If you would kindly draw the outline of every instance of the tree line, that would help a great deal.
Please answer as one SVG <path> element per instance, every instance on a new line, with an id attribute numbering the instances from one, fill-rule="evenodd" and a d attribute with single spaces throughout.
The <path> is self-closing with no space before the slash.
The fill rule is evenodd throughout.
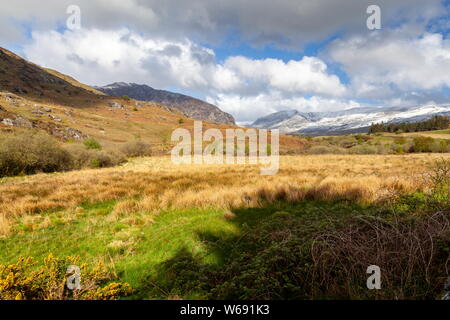
<path id="1" fill-rule="evenodd" d="M 430 131 L 435 130 L 448 129 L 450 124 L 450 117 L 446 116 L 433 116 L 431 119 L 423 121 L 418 122 L 404 123 L 393 123 L 387 124 L 383 122 L 375 124 L 374 122 L 369 129 L 369 133 L 384 132 L 411 132 Z"/>

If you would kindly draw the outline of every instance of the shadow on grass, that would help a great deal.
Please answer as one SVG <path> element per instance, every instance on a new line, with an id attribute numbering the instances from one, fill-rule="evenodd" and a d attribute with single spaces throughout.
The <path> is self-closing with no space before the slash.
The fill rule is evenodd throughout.
<path id="1" fill-rule="evenodd" d="M 206 255 L 215 255 L 214 263 L 205 263 L 205 254 L 194 254 L 190 248 L 184 246 L 173 257 L 158 265 L 154 273 L 141 283 L 141 287 L 135 288 L 137 295 L 133 298 L 174 299 L 308 299 L 318 297 L 320 290 L 313 283 L 311 248 L 315 236 L 327 229 L 343 226 L 348 218 L 357 215 L 369 215 L 379 212 L 377 208 L 360 206 L 346 201 L 338 201 L 331 203 L 309 201 L 297 204 L 279 203 L 262 208 L 236 209 L 226 213 L 223 217 L 239 229 L 238 234 L 216 233 L 203 230 L 197 232 L 198 239 L 206 248 Z M 365 282 L 366 275 L 364 270 L 361 277 Z"/>

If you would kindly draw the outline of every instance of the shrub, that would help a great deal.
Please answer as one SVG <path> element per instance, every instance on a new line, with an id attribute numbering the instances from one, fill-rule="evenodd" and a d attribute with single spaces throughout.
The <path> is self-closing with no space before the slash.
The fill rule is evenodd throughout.
<path id="1" fill-rule="evenodd" d="M 101 150 L 102 148 L 99 142 L 97 141 L 93 138 L 88 138 L 90 139 L 87 139 L 83 142 L 84 146 L 88 149 L 92 149 Z"/>
<path id="2" fill-rule="evenodd" d="M 431 195 L 432 199 L 435 203 L 433 204 L 441 204 L 444 208 L 450 206 L 450 161 L 443 158 L 435 162 L 432 168 L 431 172 L 428 173 L 427 177 L 430 183 L 432 191 Z"/>
<path id="3" fill-rule="evenodd" d="M 430 137 L 426 137 L 421 136 L 417 137 L 414 137 L 413 141 L 412 152 L 432 152 L 432 144 L 434 143 L 434 139 Z"/>
<path id="4" fill-rule="evenodd" d="M 445 241 L 448 248 L 448 235 L 450 231 L 449 211 L 426 214 L 415 218 L 407 217 L 395 217 L 392 221 L 383 218 L 369 217 L 354 217 L 347 221 L 346 226 L 337 230 L 328 230 L 317 236 L 312 251 L 314 272 L 312 282 L 316 284 L 313 295 L 320 296 L 325 294 L 329 297 L 354 298 L 403 299 L 409 298 L 420 299 L 435 299 L 441 291 L 446 277 L 445 272 L 449 254 L 445 252 Z M 378 265 L 382 271 L 383 290 L 368 290 L 362 286 L 360 274 L 364 273 L 368 265 Z M 444 246 L 438 244 L 444 242 Z"/>
<path id="5" fill-rule="evenodd" d="M 355 138 L 351 136 L 344 136 L 342 137 L 336 137 L 336 144 L 341 147 L 344 148 L 350 148 L 356 145 Z"/>
<path id="6" fill-rule="evenodd" d="M 95 168 L 108 167 L 118 165 L 127 161 L 122 153 L 113 151 L 108 151 L 92 149 L 87 149 L 81 145 L 73 145 L 67 145 L 65 148 L 70 154 L 72 158 L 72 169 L 79 169 L 87 167 Z"/>
<path id="7" fill-rule="evenodd" d="M 128 142 L 121 147 L 121 151 L 127 156 L 130 157 L 147 156 L 151 155 L 150 145 L 142 141 L 138 140 L 134 141 Z"/>
<path id="8" fill-rule="evenodd" d="M 393 146 L 393 151 L 396 153 L 402 154 L 404 153 L 404 149 L 402 145 L 396 145 L 398 144 L 394 145 Z"/>
<path id="9" fill-rule="evenodd" d="M 99 168 L 115 166 L 123 163 L 126 162 L 126 159 L 122 153 L 115 151 L 97 151 L 94 155 L 93 159 L 91 162 L 91 167 Z"/>
<path id="10" fill-rule="evenodd" d="M 430 147 L 431 152 L 441 153 L 445 153 L 450 151 L 450 143 L 445 140 L 437 140 L 432 143 Z"/>
<path id="11" fill-rule="evenodd" d="M 378 154 L 378 150 L 379 150 L 377 146 L 367 145 L 359 145 L 349 149 L 349 153 L 354 154 Z"/>
<path id="12" fill-rule="evenodd" d="M 308 154 L 342 154 L 346 153 L 346 150 L 338 147 L 333 146 L 317 145 L 319 146 L 314 146 L 310 147 L 307 151 Z"/>
<path id="13" fill-rule="evenodd" d="M 377 148 L 377 154 L 390 154 L 395 153 L 397 149 L 394 144 L 381 144 L 376 146 Z"/>
<path id="14" fill-rule="evenodd" d="M 32 258 L 20 258 L 16 264 L 6 265 L 0 265 L 0 300 L 115 300 L 132 292 L 131 288 L 128 283 L 110 282 L 111 278 L 104 265 L 100 263 L 90 269 L 87 264 L 79 264 L 79 258 L 69 257 L 65 259 L 59 259 L 50 254 L 44 261 L 43 266 L 37 267 L 38 263 Z M 81 288 L 72 290 L 66 287 L 68 278 L 67 269 L 70 265 L 79 265 L 80 271 Z"/>
<path id="15" fill-rule="evenodd" d="M 401 138 L 396 138 L 394 139 L 394 143 L 399 145 L 403 145 L 408 141 L 403 137 L 399 137 Z"/>
<path id="16" fill-rule="evenodd" d="M 52 172 L 69 170 L 71 167 L 71 157 L 69 153 L 61 147 L 59 143 L 52 137 L 45 133 L 37 131 L 22 132 L 7 134 L 0 141 L 0 176 L 9 176 L 21 174 L 31 174 L 39 172 Z"/>

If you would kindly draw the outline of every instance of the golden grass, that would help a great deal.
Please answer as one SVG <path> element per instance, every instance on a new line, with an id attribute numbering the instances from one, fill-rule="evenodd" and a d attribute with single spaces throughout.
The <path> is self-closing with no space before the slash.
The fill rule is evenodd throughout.
<path id="1" fill-rule="evenodd" d="M 443 157 L 449 160 L 450 154 L 411 154 L 405 155 L 322 155 L 284 156 L 280 157 L 280 169 L 278 174 L 273 176 L 261 176 L 257 165 L 175 165 L 166 157 L 136 159 L 118 168 L 113 168 L 77 171 L 57 174 L 44 174 L 0 180 L 0 234 L 7 234 L 16 218 L 36 214 L 50 210 L 64 210 L 75 211 L 82 202 L 102 202 L 112 200 L 119 200 L 113 212 L 114 219 L 120 219 L 135 212 L 157 212 L 164 209 L 196 207 L 203 208 L 223 208 L 260 206 L 264 201 L 274 201 L 278 200 L 297 201 L 304 199 L 330 200 L 344 198 L 367 203 L 378 201 L 393 192 L 411 192 L 426 188 L 423 177 L 435 160 Z"/>

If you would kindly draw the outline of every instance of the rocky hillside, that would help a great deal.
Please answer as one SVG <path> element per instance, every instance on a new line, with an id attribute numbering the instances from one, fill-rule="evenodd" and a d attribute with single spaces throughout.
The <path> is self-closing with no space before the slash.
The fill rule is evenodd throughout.
<path id="1" fill-rule="evenodd" d="M 407 108 L 372 107 L 362 108 L 356 108 L 342 111 L 332 112 L 301 112 L 294 110 L 281 111 L 258 119 L 250 126 L 255 128 L 278 129 L 284 133 L 315 136 L 324 135 L 337 135 L 367 132 L 372 123 L 379 123 L 412 122 L 424 120 L 436 115 L 450 115 L 450 106 L 442 106 L 429 105 Z"/>
<path id="2" fill-rule="evenodd" d="M 171 135 L 176 128 L 183 127 L 192 131 L 194 119 L 185 116 L 180 110 L 156 102 L 140 101 L 134 99 L 119 97 L 111 97 L 93 88 L 57 71 L 43 68 L 26 60 L 7 50 L 0 48 L 0 136 L 4 131 L 25 130 L 43 130 L 63 141 L 81 141 L 89 137 L 95 138 L 107 149 L 114 149 L 124 143 L 138 139 L 150 144 L 155 153 L 168 153 L 173 146 Z M 281 152 L 296 152 L 304 147 L 305 141 L 296 137 L 286 136 L 280 136 Z M 229 124 L 204 121 L 203 129 L 216 128 L 223 130 L 236 127 Z M 225 114 L 224 122 L 234 122 L 233 117 L 227 119 Z M 214 109 L 208 109 L 214 114 L 221 114 L 220 110 L 215 113 Z"/>
<path id="3" fill-rule="evenodd" d="M 155 103 L 110 97 L 101 92 L 57 71 L 44 68 L 32 63 L 5 49 L 0 48 L 0 131 L 23 130 L 33 129 L 45 131 L 63 141 L 82 140 L 92 136 L 108 148 L 132 140 L 141 139 L 163 149 L 170 141 L 170 135 L 173 130 L 180 126 L 179 121 L 183 117 L 187 126 L 192 121 L 185 117 L 178 110 Z"/>
<path id="4" fill-rule="evenodd" d="M 131 83 L 114 83 L 103 87 L 96 87 L 96 89 L 103 92 L 108 95 L 120 97 L 127 96 L 134 99 L 146 101 L 151 101 L 175 108 L 179 110 L 188 117 L 194 119 L 227 124 L 234 125 L 236 120 L 229 114 L 224 112 L 217 107 L 213 105 L 192 97 L 167 91 L 154 89 L 146 85 L 142 85 Z"/>

